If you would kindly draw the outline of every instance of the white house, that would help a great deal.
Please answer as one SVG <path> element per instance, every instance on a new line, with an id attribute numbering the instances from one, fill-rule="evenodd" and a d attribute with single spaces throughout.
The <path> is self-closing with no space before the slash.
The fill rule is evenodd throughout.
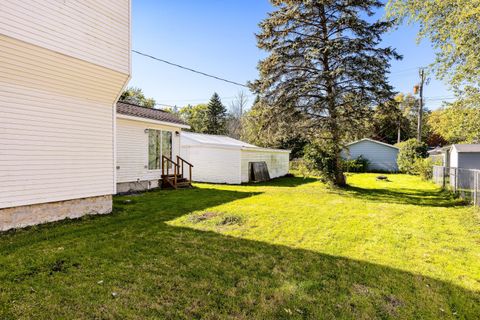
<path id="1" fill-rule="evenodd" d="M 444 154 L 444 166 L 453 168 L 472 169 L 480 169 L 480 144 L 456 144 L 443 148 Z"/>
<path id="2" fill-rule="evenodd" d="M 194 165 L 193 178 L 194 181 L 215 183 L 238 184 L 245 183 L 250 181 L 250 163 L 259 162 L 265 162 L 267 166 L 270 178 L 274 178 L 283 176 L 287 174 L 289 170 L 289 160 L 290 150 L 284 150 L 261 148 L 235 139 L 224 136 L 201 134 L 186 132 L 182 132 L 181 137 L 181 156 Z"/>
<path id="3" fill-rule="evenodd" d="M 360 156 L 369 161 L 368 171 L 376 171 L 397 172 L 398 170 L 397 160 L 399 149 L 392 145 L 371 139 L 365 138 L 348 144 L 342 152 L 342 157 L 345 159 L 356 159 Z"/>
<path id="4" fill-rule="evenodd" d="M 130 36 L 130 0 L 93 0 L 71 1 L 45 0 L 24 0 L 20 1 L 2 1 L 0 13 L 0 230 L 3 230 L 92 213 L 110 213 L 112 208 L 112 196 L 115 192 L 116 183 L 115 170 L 115 104 L 130 76 L 131 45 Z"/>
<path id="5" fill-rule="evenodd" d="M 123 193 L 146 190 L 159 187 L 162 178 L 162 155 L 175 162 L 180 154 L 180 131 L 190 127 L 171 113 L 156 109 L 147 108 L 127 103 L 119 102 L 117 106 L 117 193 Z M 172 174 L 174 164 L 169 163 Z"/>

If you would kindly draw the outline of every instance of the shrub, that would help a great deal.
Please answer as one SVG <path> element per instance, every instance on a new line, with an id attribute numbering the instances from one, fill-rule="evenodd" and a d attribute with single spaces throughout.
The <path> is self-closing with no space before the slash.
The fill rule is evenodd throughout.
<path id="1" fill-rule="evenodd" d="M 314 176 L 318 175 L 318 173 L 312 170 L 311 170 L 304 159 L 295 159 L 290 162 L 290 169 L 294 174 L 299 175 L 305 178 L 308 176 Z"/>
<path id="2" fill-rule="evenodd" d="M 369 161 L 361 156 L 360 156 L 355 159 L 347 160 L 343 160 L 343 168 L 345 172 L 349 172 L 362 173 L 367 172 L 369 164 Z"/>
<path id="3" fill-rule="evenodd" d="M 412 139 L 402 142 L 397 145 L 400 149 L 397 160 L 397 163 L 400 171 L 409 174 L 416 174 L 416 168 L 415 164 L 417 159 L 426 158 L 427 154 L 427 147 L 425 143 L 420 143 L 415 139 Z"/>
<path id="4" fill-rule="evenodd" d="M 322 181 L 328 183 L 335 180 L 335 175 L 334 171 L 336 158 L 331 155 L 331 153 L 324 149 L 324 147 L 318 144 L 313 143 L 308 145 L 304 149 L 304 157 L 305 163 L 309 171 L 318 173 Z"/>
<path id="5" fill-rule="evenodd" d="M 419 175 L 423 180 L 431 180 L 433 176 L 433 160 L 429 158 L 418 158 L 415 160 L 414 167 L 414 173 Z"/>

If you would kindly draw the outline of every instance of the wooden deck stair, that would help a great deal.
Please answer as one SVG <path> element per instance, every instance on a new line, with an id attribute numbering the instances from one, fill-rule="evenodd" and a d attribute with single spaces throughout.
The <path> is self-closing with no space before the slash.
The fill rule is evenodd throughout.
<path id="1" fill-rule="evenodd" d="M 184 159 L 178 156 L 176 162 L 166 156 L 162 156 L 162 188 L 169 189 L 192 188 L 192 171 L 193 165 Z M 188 178 L 184 176 L 187 168 L 188 174 Z M 174 172 L 170 172 L 171 169 Z"/>

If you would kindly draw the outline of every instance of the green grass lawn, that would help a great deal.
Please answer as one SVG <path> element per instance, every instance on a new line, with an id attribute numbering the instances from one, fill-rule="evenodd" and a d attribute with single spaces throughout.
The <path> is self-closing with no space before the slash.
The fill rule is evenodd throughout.
<path id="1" fill-rule="evenodd" d="M 348 176 L 349 187 L 345 190 L 329 189 L 314 179 L 284 178 L 266 184 L 239 186 L 196 185 L 196 189 L 176 191 L 159 191 L 133 196 L 116 197 L 114 214 L 47 225 L 0 235 L 0 319 L 100 318 L 105 319 L 134 318 L 185 319 L 373 319 L 478 319 L 480 314 L 480 215 L 476 209 L 466 206 L 431 184 L 410 176 L 390 174 L 388 183 L 377 181 L 372 173 Z"/>

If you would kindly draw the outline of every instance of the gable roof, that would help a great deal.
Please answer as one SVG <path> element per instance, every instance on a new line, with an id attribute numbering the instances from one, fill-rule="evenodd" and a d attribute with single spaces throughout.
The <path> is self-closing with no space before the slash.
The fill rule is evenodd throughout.
<path id="1" fill-rule="evenodd" d="M 231 148 L 235 148 L 245 150 L 267 151 L 286 152 L 290 152 L 290 150 L 272 149 L 259 147 L 239 140 L 225 136 L 221 135 L 215 135 L 186 132 L 185 131 L 180 134 L 185 138 L 195 142 L 197 144 L 216 147 Z M 183 139 L 182 145 L 192 145 L 192 143 L 185 142 Z"/>
<path id="2" fill-rule="evenodd" d="M 451 147 L 454 147 L 458 152 L 463 153 L 480 153 L 480 144 L 455 144 Z"/>
<path id="3" fill-rule="evenodd" d="M 391 145 L 387 143 L 382 142 L 368 138 L 363 138 L 363 139 L 353 142 L 350 143 L 346 145 L 346 147 L 365 141 L 367 141 L 382 145 L 393 148 L 397 150 L 399 150 L 399 148 L 393 145 Z"/>
<path id="4" fill-rule="evenodd" d="M 125 102 L 118 101 L 117 104 L 117 113 L 123 115 L 141 118 L 170 123 L 183 126 L 188 126 L 187 124 L 175 115 L 169 112 L 157 109 L 144 107 L 137 105 Z"/>

